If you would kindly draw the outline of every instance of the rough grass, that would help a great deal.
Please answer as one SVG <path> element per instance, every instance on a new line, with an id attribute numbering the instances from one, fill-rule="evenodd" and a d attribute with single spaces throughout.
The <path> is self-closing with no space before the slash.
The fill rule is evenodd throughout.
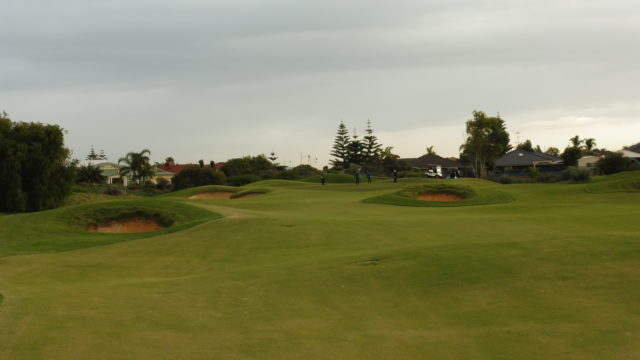
<path id="1" fill-rule="evenodd" d="M 629 171 L 606 176 L 595 177 L 593 182 L 585 187 L 585 190 L 590 193 L 626 192 L 640 192 L 640 171 Z"/>
<path id="2" fill-rule="evenodd" d="M 0 358 L 13 360 L 51 358 L 74 359 L 345 359 L 640 359 L 640 284 L 640 233 L 637 217 L 640 193 L 585 193 L 585 185 L 553 184 L 526 184 L 506 186 L 472 179 L 457 179 L 452 183 L 471 187 L 477 194 L 501 190 L 517 200 L 492 206 L 432 207 L 389 206 L 361 200 L 398 191 L 401 187 L 435 182 L 419 179 L 401 180 L 397 186 L 386 180 L 367 184 L 320 184 L 275 180 L 260 182 L 254 186 L 272 190 L 268 195 L 252 201 L 215 200 L 189 203 L 185 197 L 163 196 L 156 204 L 188 219 L 212 209 L 225 217 L 180 231 L 159 233 L 144 237 L 88 233 L 71 229 L 65 224 L 74 207 L 39 213 L 0 216 L 0 242 L 4 256 L 0 260 L 0 292 L 5 296 L 0 308 Z M 95 239 L 136 240 L 102 243 Z"/>

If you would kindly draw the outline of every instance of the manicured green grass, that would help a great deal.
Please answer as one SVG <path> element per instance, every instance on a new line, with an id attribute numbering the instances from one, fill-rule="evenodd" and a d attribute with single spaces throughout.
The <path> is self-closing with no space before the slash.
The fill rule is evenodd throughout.
<path id="1" fill-rule="evenodd" d="M 267 195 L 239 200 L 219 199 L 186 200 L 201 189 L 172 193 L 143 203 L 184 215 L 183 222 L 200 217 L 197 226 L 136 236 L 120 235 L 91 234 L 68 227 L 67 220 L 84 206 L 104 206 L 100 203 L 32 214 L 0 216 L 0 359 L 374 359 L 640 359 L 640 227 L 637 220 L 640 192 L 589 193 L 579 184 L 528 184 L 504 185 L 473 179 L 433 181 L 425 179 L 400 179 L 399 185 L 387 180 L 366 184 L 309 183 L 279 180 L 264 181 L 240 188 L 270 190 Z M 478 206 L 440 207 L 391 206 L 362 200 L 395 193 L 407 186 L 442 183 L 469 186 L 477 193 L 506 193 L 513 201 Z M 216 220 L 210 211 L 224 215 Z"/>
<path id="2" fill-rule="evenodd" d="M 325 175 L 325 180 L 326 184 L 335 184 L 354 183 L 355 179 L 353 175 L 329 173 Z M 320 177 L 318 174 L 317 176 L 312 176 L 304 179 L 301 181 L 312 183 L 320 183 Z M 366 182 L 366 178 L 363 173 L 360 179 Z"/>

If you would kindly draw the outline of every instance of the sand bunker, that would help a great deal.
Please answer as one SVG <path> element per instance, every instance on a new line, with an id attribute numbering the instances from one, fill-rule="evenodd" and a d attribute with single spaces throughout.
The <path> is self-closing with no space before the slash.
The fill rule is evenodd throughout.
<path id="1" fill-rule="evenodd" d="M 133 218 L 118 220 L 107 223 L 89 227 L 87 230 L 92 232 L 111 233 L 135 233 L 152 231 L 166 228 L 155 221 L 141 217 Z"/>
<path id="2" fill-rule="evenodd" d="M 248 193 L 240 195 L 236 197 L 235 198 L 235 199 L 239 199 L 243 198 L 259 196 L 264 195 L 264 193 Z"/>
<path id="3" fill-rule="evenodd" d="M 188 199 L 208 199 L 212 198 L 223 199 L 230 199 L 233 194 L 233 192 L 205 192 L 197 194 L 196 194 L 189 197 Z"/>
<path id="4" fill-rule="evenodd" d="M 421 194 L 417 196 L 417 200 L 426 201 L 460 201 L 465 199 L 461 197 L 453 194 L 441 193 L 428 193 L 426 194 Z"/>

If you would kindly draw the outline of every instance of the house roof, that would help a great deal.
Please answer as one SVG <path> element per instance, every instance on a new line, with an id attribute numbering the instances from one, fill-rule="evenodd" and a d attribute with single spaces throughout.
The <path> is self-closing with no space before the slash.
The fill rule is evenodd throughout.
<path id="1" fill-rule="evenodd" d="M 640 153 L 640 143 L 637 143 L 637 144 L 630 146 L 625 150 L 628 150 L 636 153 Z"/>
<path id="2" fill-rule="evenodd" d="M 438 165 L 445 168 L 456 168 L 462 165 L 457 161 L 441 157 L 437 155 L 430 154 L 426 154 L 418 158 L 411 158 L 399 159 L 406 162 L 415 167 L 422 168 L 423 169 Z"/>
<path id="3" fill-rule="evenodd" d="M 514 150 L 504 155 L 500 158 L 495 161 L 495 165 L 500 167 L 509 166 L 530 166 L 536 163 L 540 162 L 557 163 L 562 161 L 560 158 L 547 154 L 539 152 L 531 152 L 524 150 Z"/>
<path id="4" fill-rule="evenodd" d="M 169 163 L 165 163 L 165 164 L 159 166 L 158 168 L 162 170 L 173 174 L 177 174 L 181 172 L 185 168 L 190 165 Z"/>
<path id="5" fill-rule="evenodd" d="M 640 153 L 628 150 L 621 150 L 617 152 L 621 153 L 624 156 L 630 158 L 640 158 Z"/>
<path id="6" fill-rule="evenodd" d="M 175 173 L 171 172 L 169 172 L 160 168 L 161 167 L 157 167 L 153 170 L 155 170 L 155 175 L 158 176 L 162 176 L 175 175 Z"/>

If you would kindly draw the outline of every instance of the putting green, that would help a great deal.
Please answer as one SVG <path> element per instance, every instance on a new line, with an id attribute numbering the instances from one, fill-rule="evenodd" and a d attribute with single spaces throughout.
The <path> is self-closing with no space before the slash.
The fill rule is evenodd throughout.
<path id="1" fill-rule="evenodd" d="M 640 228 L 637 220 L 640 192 L 586 193 L 587 185 L 551 184 L 504 185 L 473 179 L 433 181 L 425 179 L 400 179 L 399 185 L 387 180 L 362 185 L 269 180 L 232 190 L 269 194 L 241 200 L 223 199 L 188 200 L 189 196 L 212 188 L 189 189 L 152 199 L 127 202 L 132 206 L 146 206 L 176 215 L 176 224 L 166 229 L 140 234 L 92 234 L 68 224 L 75 215 L 100 206 L 120 206 L 122 202 L 87 204 L 38 213 L 0 216 L 0 359 L 363 359 L 640 359 L 640 240 Z M 398 206 L 363 201 L 401 191 L 404 187 L 441 183 L 468 186 L 478 194 L 506 194 L 512 201 L 479 206 L 436 207 Z"/>

